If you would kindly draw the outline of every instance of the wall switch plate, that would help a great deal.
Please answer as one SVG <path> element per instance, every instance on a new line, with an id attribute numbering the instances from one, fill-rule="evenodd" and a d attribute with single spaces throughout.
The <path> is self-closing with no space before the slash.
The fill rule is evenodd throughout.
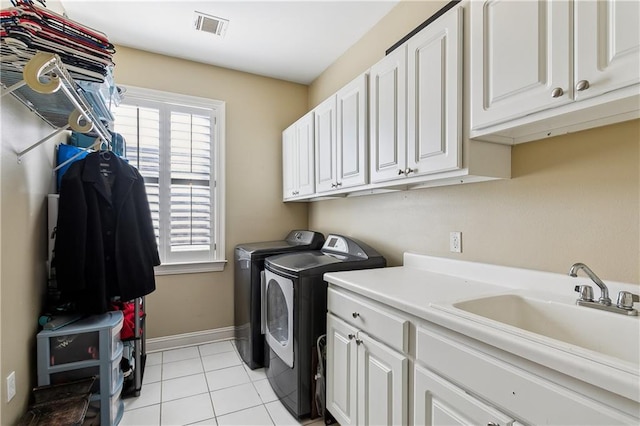
<path id="1" fill-rule="evenodd" d="M 11 401 L 15 396 L 16 394 L 16 386 L 15 371 L 12 371 L 7 377 L 6 381 L 7 385 L 7 402 Z"/>
<path id="2" fill-rule="evenodd" d="M 461 232 L 457 231 L 453 232 L 450 232 L 450 252 L 459 253 L 463 252 L 462 251 Z"/>

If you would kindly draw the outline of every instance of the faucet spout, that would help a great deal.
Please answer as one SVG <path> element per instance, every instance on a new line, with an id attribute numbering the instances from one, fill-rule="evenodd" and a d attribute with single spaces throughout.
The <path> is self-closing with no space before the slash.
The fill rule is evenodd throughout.
<path id="1" fill-rule="evenodd" d="M 582 269 L 588 277 L 601 289 L 601 296 L 599 299 L 599 303 L 603 304 L 608 306 L 611 305 L 611 300 L 609 297 L 609 292 L 607 287 L 603 281 L 586 265 L 582 263 L 574 263 L 571 267 L 568 274 L 573 277 L 577 277 L 577 272 Z"/>

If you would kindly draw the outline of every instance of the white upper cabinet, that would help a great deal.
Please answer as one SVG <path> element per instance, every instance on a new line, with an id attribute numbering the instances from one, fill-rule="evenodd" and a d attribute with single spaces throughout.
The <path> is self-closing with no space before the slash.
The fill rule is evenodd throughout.
<path id="1" fill-rule="evenodd" d="M 295 171 L 285 169 L 285 200 L 320 199 L 331 197 L 361 195 L 391 191 L 510 178 L 510 147 L 492 140 L 470 140 L 469 135 L 470 102 L 465 90 L 470 86 L 468 68 L 471 43 L 467 42 L 470 33 L 469 2 L 449 5 L 411 33 L 409 37 L 363 74 L 357 77 L 312 110 L 312 166 Z M 314 191 L 303 197 L 303 189 L 286 184 L 288 175 L 295 175 L 296 182 L 304 182 L 308 170 L 312 170 Z M 297 147 L 301 138 L 299 128 L 295 138 Z M 568 68 L 565 63 L 565 79 L 569 79 Z M 505 52 L 504 57 L 510 57 L 513 52 Z M 566 60 L 566 50 L 561 56 Z M 555 38 L 555 31 L 548 38 Z M 295 160 L 304 163 L 305 159 Z"/>
<path id="2" fill-rule="evenodd" d="M 354 187 L 368 183 L 368 108 L 368 86 L 368 74 L 361 75 L 337 92 L 336 98 L 337 102 L 337 172 L 338 178 L 336 184 L 338 188 Z"/>
<path id="3" fill-rule="evenodd" d="M 313 111 L 315 119 L 316 192 L 320 193 L 339 190 L 366 184 L 368 175 L 367 148 L 367 75 L 363 74 L 317 106 Z"/>
<path id="4" fill-rule="evenodd" d="M 472 101 L 472 128 L 477 129 L 571 101 L 570 37 L 569 30 L 571 21 L 569 1 L 494 1 L 471 2 L 471 79 Z"/>
<path id="5" fill-rule="evenodd" d="M 406 166 L 406 45 L 402 45 L 380 61 L 372 66 L 370 70 L 370 81 L 369 85 L 370 107 L 370 178 L 371 182 L 379 182 L 394 179 L 405 170 Z"/>
<path id="6" fill-rule="evenodd" d="M 315 192 L 314 155 L 314 128 L 313 113 L 309 112 L 293 124 L 283 132 L 283 200 L 294 199 L 310 195 Z"/>
<path id="7" fill-rule="evenodd" d="M 575 10 L 575 69 L 576 99 L 583 99 L 628 86 L 640 83 L 640 2 L 631 0 L 621 1 L 610 0 L 606 1 L 600 1 L 577 1 L 574 6 Z M 588 89 L 584 82 L 588 82 Z"/>
<path id="8" fill-rule="evenodd" d="M 444 15 L 410 39 L 407 44 L 408 55 L 407 64 L 407 160 L 405 175 L 421 175 L 461 168 L 462 114 L 462 78 L 463 74 L 462 59 L 463 51 L 462 47 L 463 9 L 459 7 Z"/>
<path id="9" fill-rule="evenodd" d="M 462 138 L 462 50 L 463 8 L 457 7 L 443 15 L 412 37 L 407 42 L 371 68 L 370 94 L 371 98 L 370 114 L 371 132 L 371 182 L 377 182 L 402 179 L 459 169 L 462 162 L 461 148 Z"/>
<path id="10" fill-rule="evenodd" d="M 640 80 L 640 2 L 634 0 L 564 1 L 488 1 L 471 1 L 471 137 L 510 143 L 524 142 L 640 117 L 638 84 Z"/>
<path id="11" fill-rule="evenodd" d="M 316 192 L 323 192 L 335 189 L 337 184 L 336 159 L 336 97 L 332 96 L 317 106 L 313 111 L 315 126 L 315 132 L 316 188 Z"/>

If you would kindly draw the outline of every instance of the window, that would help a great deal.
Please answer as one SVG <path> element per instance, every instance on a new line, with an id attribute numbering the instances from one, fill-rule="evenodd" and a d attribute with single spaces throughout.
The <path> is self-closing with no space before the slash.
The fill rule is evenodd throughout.
<path id="1" fill-rule="evenodd" d="M 138 169 L 144 179 L 162 264 L 155 269 L 158 274 L 197 272 L 222 270 L 225 264 L 224 245 L 224 102 L 145 89 L 127 88 L 124 98 L 115 111 L 115 131 L 123 136 L 126 142 L 125 154 L 128 161 Z"/>

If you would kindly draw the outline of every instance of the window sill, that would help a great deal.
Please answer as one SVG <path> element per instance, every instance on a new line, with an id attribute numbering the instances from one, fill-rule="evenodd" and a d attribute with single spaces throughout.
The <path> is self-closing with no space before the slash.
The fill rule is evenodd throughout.
<path id="1" fill-rule="evenodd" d="M 194 273 L 217 272 L 223 271 L 228 260 L 218 260 L 220 261 L 206 262 L 190 263 L 164 264 L 154 267 L 155 275 L 170 275 Z"/>

